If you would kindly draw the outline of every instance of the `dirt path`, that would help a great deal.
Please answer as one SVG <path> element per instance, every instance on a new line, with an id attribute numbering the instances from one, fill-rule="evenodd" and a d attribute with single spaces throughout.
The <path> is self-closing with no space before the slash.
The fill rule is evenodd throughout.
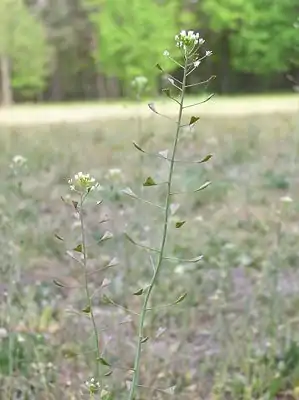
<path id="1" fill-rule="evenodd" d="M 109 104 L 81 103 L 83 104 L 53 105 L 32 105 L 16 106 L 0 109 L 0 125 L 23 125 L 61 123 L 69 123 L 97 121 L 104 121 L 108 119 L 127 119 L 138 114 L 143 117 L 150 116 L 151 112 L 146 103 L 138 105 L 136 104 Z M 215 97 L 208 102 L 194 107 L 187 108 L 184 113 L 188 115 L 215 116 L 235 116 L 278 113 L 284 113 L 288 114 L 299 113 L 299 95 L 270 97 L 264 96 L 253 96 L 230 98 L 225 98 Z M 172 116 L 177 112 L 177 105 L 173 103 L 158 101 L 155 106 L 159 112 Z M 186 104 L 191 104 L 197 101 L 188 99 Z"/>

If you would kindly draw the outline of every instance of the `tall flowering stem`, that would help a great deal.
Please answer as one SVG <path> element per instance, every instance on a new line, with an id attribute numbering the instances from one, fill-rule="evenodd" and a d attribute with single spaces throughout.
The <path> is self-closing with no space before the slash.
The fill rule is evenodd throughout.
<path id="1" fill-rule="evenodd" d="M 175 133 L 170 161 L 167 184 L 167 190 L 165 200 L 165 207 L 162 237 L 157 261 L 151 281 L 146 291 L 140 315 L 138 331 L 138 339 L 133 372 L 133 378 L 128 399 L 134 400 L 139 383 L 141 356 L 142 345 L 144 341 L 144 330 L 145 320 L 148 309 L 148 305 L 154 288 L 157 282 L 165 254 L 165 249 L 169 228 L 169 220 L 172 190 L 172 182 L 179 137 L 182 126 L 182 119 L 184 107 L 184 101 L 187 85 L 187 78 L 194 69 L 198 67 L 202 59 L 212 54 L 207 52 L 203 58 L 198 58 L 198 47 L 203 44 L 204 40 L 199 38 L 199 34 L 192 31 L 187 32 L 181 30 L 181 33 L 175 37 L 176 43 L 181 50 L 184 61 L 183 65 L 179 63 L 176 60 L 172 59 L 168 51 L 164 51 L 164 56 L 168 57 L 183 68 L 183 77 L 182 82 L 179 82 L 180 86 L 178 87 L 176 82 L 174 86 L 179 89 L 180 93 L 179 99 L 174 101 L 178 102 L 179 109 L 178 114 L 177 125 Z M 173 84 L 174 80 L 169 77 L 169 81 Z"/>
<path id="2" fill-rule="evenodd" d="M 95 358 L 95 364 L 94 377 L 91 385 L 88 386 L 91 394 L 95 391 L 95 387 L 98 390 L 102 385 L 100 374 L 100 362 L 101 354 L 99 342 L 99 335 L 95 319 L 93 307 L 92 298 L 89 287 L 88 274 L 88 259 L 86 239 L 86 230 L 84 218 L 84 203 L 90 192 L 99 186 L 95 179 L 88 174 L 84 174 L 80 172 L 74 176 L 74 178 L 68 181 L 71 190 L 77 192 L 80 197 L 79 203 L 74 203 L 77 214 L 78 213 L 80 221 L 81 239 L 81 244 L 77 245 L 76 251 L 79 251 L 82 255 L 82 264 L 84 271 L 84 283 L 87 305 L 83 311 L 89 315 L 92 323 L 95 346 L 96 357 Z"/>

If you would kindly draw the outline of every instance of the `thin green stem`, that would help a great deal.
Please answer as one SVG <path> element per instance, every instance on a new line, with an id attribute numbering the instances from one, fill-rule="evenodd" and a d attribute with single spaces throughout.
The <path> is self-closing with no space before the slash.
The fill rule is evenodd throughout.
<path id="1" fill-rule="evenodd" d="M 135 358 L 133 378 L 129 394 L 128 400 L 134 400 L 134 396 L 139 383 L 140 364 L 141 356 L 142 343 L 144 336 L 144 324 L 149 302 L 152 292 L 157 280 L 164 256 L 164 251 L 166 243 L 168 231 L 169 213 L 171 201 L 171 195 L 172 181 L 175 162 L 175 158 L 181 125 L 183 110 L 184 97 L 186 88 L 187 70 L 188 57 L 186 57 L 185 62 L 183 79 L 182 84 L 181 98 L 179 106 L 179 113 L 176 132 L 175 136 L 170 164 L 167 186 L 166 202 L 165 209 L 163 231 L 159 255 L 152 279 L 146 292 L 140 316 L 138 332 L 138 340 Z"/>
<path id="2" fill-rule="evenodd" d="M 88 274 L 87 263 L 87 249 L 85 231 L 85 226 L 83 212 L 83 207 L 85 196 L 81 195 L 79 214 L 80 218 L 81 235 L 82 241 L 83 267 L 84 265 L 84 282 L 86 295 L 90 316 L 92 323 L 96 348 L 96 352 L 97 354 L 95 362 L 95 377 L 94 375 L 95 380 L 101 384 L 100 377 L 100 369 L 99 360 L 101 356 L 99 342 L 98 331 L 95 320 L 93 308 L 92 299 L 89 288 Z"/>

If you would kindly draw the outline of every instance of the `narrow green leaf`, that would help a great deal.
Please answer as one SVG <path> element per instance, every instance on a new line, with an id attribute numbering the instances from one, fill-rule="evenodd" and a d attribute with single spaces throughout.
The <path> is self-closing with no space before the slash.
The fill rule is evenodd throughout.
<path id="1" fill-rule="evenodd" d="M 193 125 L 201 118 L 193 116 L 192 116 L 190 120 L 189 125 Z"/>
<path id="2" fill-rule="evenodd" d="M 136 149 L 143 153 L 145 153 L 145 152 L 137 143 L 133 141 L 133 144 Z"/>
<path id="3" fill-rule="evenodd" d="M 128 187 L 124 189 L 123 188 L 122 192 L 127 195 L 134 198 L 137 198 L 137 195 Z"/>
<path id="4" fill-rule="evenodd" d="M 127 240 L 129 240 L 132 244 L 137 245 L 137 243 L 126 233 L 124 233 L 125 236 Z"/>
<path id="5" fill-rule="evenodd" d="M 143 184 L 143 186 L 147 187 L 151 186 L 155 186 L 156 184 L 152 177 L 148 177 Z"/>
<path id="6" fill-rule="evenodd" d="M 164 390 L 163 389 L 163 393 L 171 395 L 174 395 L 175 394 L 176 386 L 173 386 L 168 388 Z"/>
<path id="7" fill-rule="evenodd" d="M 58 240 L 63 241 L 65 240 L 60 236 L 58 234 L 54 234 L 54 235 Z"/>
<path id="8" fill-rule="evenodd" d="M 204 163 L 208 161 L 212 158 L 212 154 L 208 154 L 208 155 L 203 158 L 203 159 L 198 162 L 199 163 Z"/>
<path id="9" fill-rule="evenodd" d="M 206 182 L 197 189 L 193 192 L 197 192 L 203 190 L 208 187 L 211 183 L 212 182 L 208 181 Z"/>
<path id="10" fill-rule="evenodd" d="M 65 287 L 64 284 L 59 281 L 55 279 L 54 278 L 53 282 L 56 286 L 61 287 Z"/>
<path id="11" fill-rule="evenodd" d="M 180 296 L 174 303 L 174 304 L 178 304 L 182 302 L 186 297 L 187 296 L 187 292 L 186 292 Z"/>
<path id="12" fill-rule="evenodd" d="M 112 237 L 113 239 L 113 235 L 110 231 L 106 231 L 101 238 L 99 242 L 100 242 L 111 239 Z"/>
<path id="13" fill-rule="evenodd" d="M 164 72 L 163 68 L 161 67 L 159 63 L 156 64 L 157 69 L 158 69 L 163 72 Z"/>
<path id="14" fill-rule="evenodd" d="M 82 253 L 83 249 L 82 248 L 82 244 L 78 244 L 73 250 L 77 252 Z"/>
<path id="15" fill-rule="evenodd" d="M 143 338 L 142 337 L 141 343 L 144 343 L 148 341 L 149 337 L 147 336 Z"/>
<path id="16" fill-rule="evenodd" d="M 92 311 L 91 310 L 90 306 L 86 306 L 83 310 L 82 308 L 82 312 L 83 312 L 87 314 L 88 314 Z"/>
<path id="17" fill-rule="evenodd" d="M 179 222 L 176 222 L 175 226 L 176 228 L 180 228 L 187 222 L 185 221 L 178 221 Z"/>
<path id="18" fill-rule="evenodd" d="M 106 295 L 104 294 L 102 298 L 103 302 L 103 303 L 108 304 L 113 304 L 113 303 L 110 298 Z"/>
<path id="19" fill-rule="evenodd" d="M 111 370 L 104 374 L 105 377 L 108 377 L 112 375 L 113 371 Z"/>
<path id="20" fill-rule="evenodd" d="M 149 106 L 150 110 L 157 114 L 159 114 L 156 109 L 155 106 L 155 104 L 153 103 L 148 103 L 148 108 Z"/>
<path id="21" fill-rule="evenodd" d="M 164 92 L 168 98 L 172 98 L 171 97 L 170 89 L 168 88 L 164 88 L 166 89 L 162 89 L 162 92 Z"/>
<path id="22" fill-rule="evenodd" d="M 139 296 L 143 294 L 144 290 L 142 287 L 141 289 L 140 289 L 133 293 L 134 295 Z"/>
<path id="23" fill-rule="evenodd" d="M 98 358 L 97 361 L 99 361 L 102 365 L 106 366 L 110 366 L 108 367 L 112 366 L 102 357 Z"/>

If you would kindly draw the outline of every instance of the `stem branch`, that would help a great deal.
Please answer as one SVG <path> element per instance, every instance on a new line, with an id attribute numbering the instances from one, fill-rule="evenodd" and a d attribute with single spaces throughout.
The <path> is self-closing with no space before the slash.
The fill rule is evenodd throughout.
<path id="1" fill-rule="evenodd" d="M 129 394 L 128 400 L 134 400 L 134 396 L 137 388 L 139 385 L 140 361 L 141 359 L 142 341 L 144 337 L 144 325 L 146 314 L 148 310 L 148 304 L 154 287 L 157 281 L 160 269 L 162 264 L 168 231 L 169 212 L 171 201 L 171 191 L 173 174 L 175 162 L 175 158 L 181 125 L 181 121 L 182 119 L 184 98 L 186 86 L 188 57 L 186 57 L 185 61 L 183 81 L 182 82 L 182 88 L 179 105 L 179 113 L 177 126 L 170 163 L 167 185 L 166 203 L 165 207 L 163 231 L 159 254 L 156 266 L 149 286 L 146 292 L 140 316 L 138 332 L 138 340 L 134 365 L 134 369 L 133 378 Z"/>

